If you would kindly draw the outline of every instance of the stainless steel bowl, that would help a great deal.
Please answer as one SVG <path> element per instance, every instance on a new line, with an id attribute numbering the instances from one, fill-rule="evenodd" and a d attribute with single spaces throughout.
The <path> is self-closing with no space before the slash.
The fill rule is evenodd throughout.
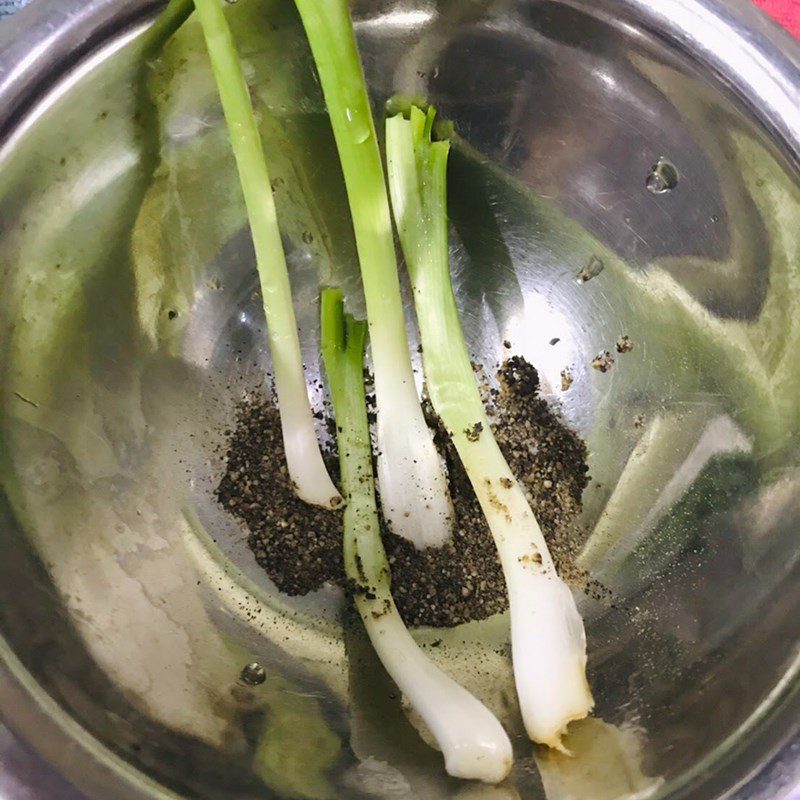
<path id="1" fill-rule="evenodd" d="M 493 789 L 451 781 L 406 718 L 395 693 L 333 589 L 300 599 L 281 597 L 254 563 L 241 529 L 212 500 L 225 431 L 241 393 L 261 384 L 268 361 L 250 247 L 219 109 L 191 24 L 161 62 L 149 27 L 161 4 L 147 0 L 39 0 L 0 28 L 0 361 L 2 376 L 0 540 L 0 716 L 59 772 L 96 798 L 423 797 L 454 798 L 784 797 L 800 780 L 798 645 L 800 641 L 800 391 L 800 54 L 797 44 L 743 0 L 358 0 L 354 13 L 376 110 L 394 93 L 426 95 L 469 144 L 453 153 L 450 178 L 454 270 L 470 346 L 489 367 L 503 356 L 506 337 L 540 369 L 549 397 L 590 444 L 592 473 L 583 522 L 592 532 L 582 562 L 615 591 L 613 605 L 583 599 L 598 720 L 578 726 L 572 762 L 534 751 L 520 732 L 509 675 L 504 617 L 446 632 L 419 630 L 420 642 L 445 641 L 430 653 L 501 714 L 514 735 L 517 764 L 508 783 Z M 308 367 L 315 371 L 317 283 L 336 274 L 358 306 L 358 285 L 336 159 L 306 46 L 290 2 L 243 0 L 231 9 L 273 160 Z M 636 345 L 604 375 L 591 368 L 591 359 L 626 333 Z M 262 665 L 265 682 L 246 681 L 250 661 Z M 583 284 L 575 278 L 593 257 L 596 276 Z M 567 366 L 575 383 L 562 393 L 558 373 Z"/>

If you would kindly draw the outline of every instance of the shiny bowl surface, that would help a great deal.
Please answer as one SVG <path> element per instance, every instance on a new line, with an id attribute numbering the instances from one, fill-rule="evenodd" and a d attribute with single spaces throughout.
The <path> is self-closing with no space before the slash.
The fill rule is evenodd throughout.
<path id="1" fill-rule="evenodd" d="M 220 109 L 194 22 L 164 52 L 151 24 L 161 6 L 149 0 L 40 0 L 0 27 L 0 705 L 0 717 L 60 772 L 96 798 L 363 798 L 613 800 L 623 797 L 782 798 L 798 783 L 800 590 L 800 55 L 796 44 L 742 0 L 355 0 L 353 11 L 376 115 L 394 94 L 427 97 L 461 136 L 450 167 L 452 261 L 459 304 L 473 357 L 491 368 L 505 355 L 504 339 L 539 368 L 547 397 L 589 444 L 592 481 L 584 496 L 585 566 L 614 592 L 613 605 L 582 597 L 598 716 L 574 732 L 575 760 L 533 750 L 520 731 L 510 678 L 505 616 L 447 631 L 418 630 L 432 655 L 502 716 L 513 736 L 517 763 L 507 783 L 491 789 L 446 778 L 438 755 L 419 739 L 358 627 L 348 623 L 341 594 L 330 588 L 300 599 L 281 596 L 255 563 L 242 530 L 212 496 L 237 399 L 264 383 L 269 363 L 252 253 Z M 339 168 L 307 46 L 290 1 L 242 0 L 229 8 L 280 189 L 276 189 L 309 374 L 319 374 L 317 300 L 319 283 L 340 282 L 359 310 L 358 276 Z M 624 333 L 636 346 L 603 375 L 590 362 Z M 265 681 L 252 686 L 242 668 L 256 661 Z M 596 275 L 583 284 L 575 278 L 591 262 Z M 562 392 L 560 374 L 567 367 L 575 383 Z"/>

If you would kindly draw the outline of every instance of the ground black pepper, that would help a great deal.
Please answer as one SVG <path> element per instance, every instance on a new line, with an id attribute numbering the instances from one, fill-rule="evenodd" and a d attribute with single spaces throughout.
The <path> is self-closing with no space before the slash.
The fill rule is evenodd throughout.
<path id="1" fill-rule="evenodd" d="M 285 466 L 279 414 L 270 401 L 250 396 L 239 405 L 236 428 L 229 435 L 226 470 L 216 491 L 219 502 L 246 525 L 253 554 L 281 591 L 303 595 L 330 580 L 347 588 L 341 556 L 342 512 L 311 507 L 295 497 Z M 586 446 L 539 394 L 539 379 L 535 368 L 516 355 L 505 362 L 498 373 L 498 388 L 492 388 L 478 364 L 474 368 L 486 397 L 492 430 L 512 470 L 522 484 L 543 531 L 562 578 L 600 597 L 605 592 L 574 564 L 585 535 L 576 524 L 582 492 L 587 483 Z M 384 540 L 392 574 L 392 593 L 406 624 L 446 627 L 487 617 L 508 608 L 502 572 L 491 535 L 467 476 L 447 435 L 429 405 L 426 410 L 438 447 L 445 460 L 456 514 L 453 538 L 441 548 L 419 551 L 405 539 L 385 530 Z M 338 475 L 335 453 L 324 455 L 332 475 Z"/>
<path id="2" fill-rule="evenodd" d="M 280 590 L 292 595 L 305 594 L 328 581 L 343 582 L 344 576 L 341 548 L 342 511 L 331 511 L 306 504 L 295 495 L 286 467 L 279 412 L 267 398 L 250 395 L 237 408 L 236 424 L 229 437 L 225 472 L 216 490 L 217 498 L 224 508 L 241 520 L 249 531 L 248 542 L 258 563 L 264 568 Z M 335 454 L 325 453 L 325 461 L 331 474 L 338 475 L 338 463 Z"/>

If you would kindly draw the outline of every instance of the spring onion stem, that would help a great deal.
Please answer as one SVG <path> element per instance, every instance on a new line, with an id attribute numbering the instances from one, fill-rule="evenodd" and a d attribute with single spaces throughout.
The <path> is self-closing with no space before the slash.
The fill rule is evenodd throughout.
<path id="1" fill-rule="evenodd" d="M 232 36 L 219 0 L 194 0 L 206 43 L 229 131 L 251 229 L 266 318 L 288 470 L 298 496 L 306 502 L 329 508 L 339 504 L 341 499 L 326 470 L 317 439 L 306 384 L 288 274 L 268 172 L 247 86 Z"/>
<path id="2" fill-rule="evenodd" d="M 381 501 L 385 517 L 392 530 L 414 542 L 417 547 L 441 545 L 451 535 L 453 515 L 444 470 L 420 406 L 409 355 L 385 179 L 370 106 L 346 0 L 295 0 L 310 44 L 324 94 L 346 184 L 366 300 L 377 404 L 378 474 Z"/>
<path id="3" fill-rule="evenodd" d="M 497 783 L 507 775 L 512 763 L 511 744 L 500 723 L 484 705 L 431 662 L 416 643 L 405 626 L 391 595 L 389 563 L 382 542 L 376 505 L 371 446 L 363 378 L 363 361 L 367 325 L 344 313 L 341 291 L 326 288 L 322 296 L 322 349 L 335 412 L 342 486 L 347 502 L 344 514 L 344 554 L 345 570 L 355 596 L 355 603 L 374 648 L 387 671 L 430 730 L 443 753 L 448 773 L 457 777 Z"/>
<path id="4" fill-rule="evenodd" d="M 431 400 L 454 443 L 489 524 L 499 554 L 509 593 L 514 674 L 523 718 L 529 736 L 535 741 L 557 748 L 569 722 L 586 716 L 594 703 L 585 677 L 586 651 L 584 627 L 571 592 L 558 575 L 537 520 L 495 440 L 472 370 L 450 280 L 446 202 L 446 173 L 449 141 L 431 142 L 431 131 L 435 112 L 431 107 L 427 114 L 412 105 L 409 120 L 400 115 L 387 119 L 387 158 L 393 210 L 410 275 L 423 346 L 423 362 Z"/>

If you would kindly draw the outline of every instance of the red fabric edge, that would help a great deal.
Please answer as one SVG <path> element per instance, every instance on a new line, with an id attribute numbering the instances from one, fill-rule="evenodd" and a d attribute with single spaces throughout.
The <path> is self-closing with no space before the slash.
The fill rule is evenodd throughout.
<path id="1" fill-rule="evenodd" d="M 800 38 L 800 0 L 755 0 L 756 4 L 769 14 L 796 37 Z"/>

